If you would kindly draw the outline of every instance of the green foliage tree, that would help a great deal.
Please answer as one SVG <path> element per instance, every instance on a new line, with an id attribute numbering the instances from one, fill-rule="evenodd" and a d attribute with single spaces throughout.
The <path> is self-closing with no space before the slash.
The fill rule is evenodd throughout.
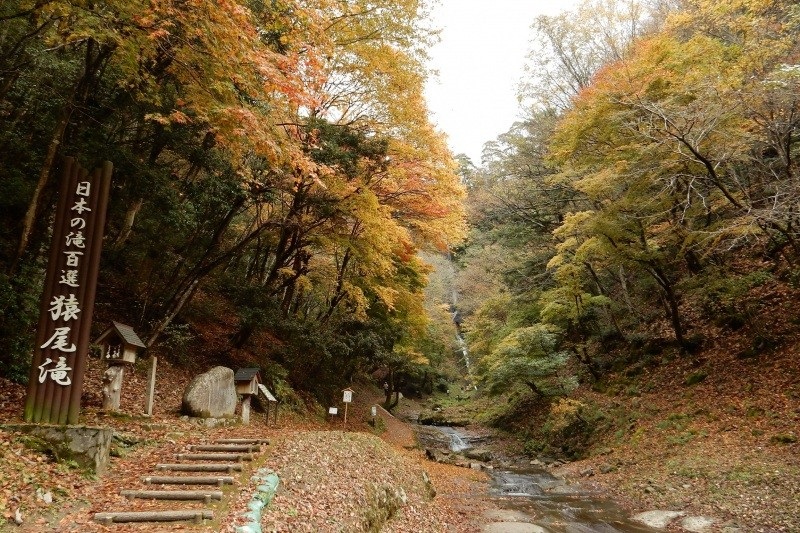
<path id="1" fill-rule="evenodd" d="M 474 355 L 490 357 L 510 331 L 539 324 L 552 324 L 563 330 L 563 342 L 596 378 L 606 369 L 608 348 L 631 349 L 626 343 L 671 331 L 677 345 L 686 350 L 696 349 L 698 339 L 685 315 L 688 305 L 708 300 L 702 287 L 728 286 L 719 278 L 739 279 L 745 274 L 730 265 L 761 253 L 775 271 L 792 270 L 797 261 L 796 212 L 791 198 L 796 197 L 796 157 L 797 9 L 791 2 L 700 1 L 694 2 L 627 3 L 587 2 L 564 16 L 539 18 L 533 26 L 532 68 L 520 92 L 530 116 L 485 148 L 482 168 L 469 169 L 469 213 L 473 231 L 459 259 L 465 263 L 460 283 L 478 288 L 475 302 L 463 301 L 466 327 Z"/>
<path id="2" fill-rule="evenodd" d="M 538 396 L 566 395 L 578 385 L 573 376 L 562 377 L 559 372 L 565 365 L 569 357 L 567 353 L 556 351 L 559 343 L 556 329 L 540 324 L 532 326 L 515 329 L 499 342 L 490 355 L 482 360 L 479 369 L 482 375 L 482 381 L 493 394 L 505 392 L 517 384 L 525 385 Z"/>

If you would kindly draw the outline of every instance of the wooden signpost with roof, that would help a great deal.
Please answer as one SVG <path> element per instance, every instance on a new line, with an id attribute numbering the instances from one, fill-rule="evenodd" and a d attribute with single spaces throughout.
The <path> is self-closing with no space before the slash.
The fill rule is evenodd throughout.
<path id="1" fill-rule="evenodd" d="M 240 368 L 235 373 L 234 378 L 237 394 L 243 395 L 242 410 L 241 415 L 243 424 L 248 424 L 249 421 L 252 397 L 258 394 L 261 381 L 258 368 Z"/>
<path id="2" fill-rule="evenodd" d="M 120 400 L 124 369 L 126 365 L 133 365 L 136 360 L 136 348 L 145 348 L 144 344 L 131 327 L 118 322 L 112 322 L 111 326 L 102 333 L 94 343 L 102 345 L 102 358 L 110 365 L 103 376 L 103 409 L 117 411 L 120 406 Z"/>

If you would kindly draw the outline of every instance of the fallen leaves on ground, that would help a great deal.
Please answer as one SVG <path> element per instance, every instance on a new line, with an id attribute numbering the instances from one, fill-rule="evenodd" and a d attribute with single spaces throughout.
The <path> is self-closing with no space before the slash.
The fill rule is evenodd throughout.
<path id="1" fill-rule="evenodd" d="M 134 444 L 112 459 L 108 473 L 97 478 L 27 447 L 24 435 L 0 428 L 0 513 L 15 532 L 74 532 L 233 531 L 256 489 L 249 478 L 258 467 L 275 469 L 281 480 L 280 491 L 264 514 L 262 525 L 265 531 L 363 531 L 371 527 L 367 511 L 377 491 L 388 488 L 404 496 L 406 501 L 387 521 L 382 531 L 395 532 L 479 532 L 486 476 L 478 472 L 426 461 L 409 426 L 380 409 L 380 432 L 370 426 L 369 408 L 380 399 L 357 393 L 346 427 L 341 419 L 325 420 L 281 413 L 278 428 L 266 424 L 261 413 L 253 413 L 251 424 L 206 429 L 179 418 L 180 392 L 191 377 L 184 371 L 160 365 L 157 408 L 154 417 L 141 417 L 144 367 L 126 375 L 121 412 L 113 415 L 101 412 L 92 391 L 101 368 L 89 368 L 82 420 L 88 425 L 109 426 Z M 222 438 L 247 438 L 269 439 L 271 444 L 237 476 L 233 487 L 222 487 L 226 497 L 220 503 L 131 501 L 119 495 L 122 489 L 160 488 L 142 484 L 141 477 L 154 474 L 155 464 L 175 462 L 175 453 L 185 452 L 187 445 Z M 134 523 L 105 526 L 93 520 L 96 512 L 204 508 L 213 508 L 216 518 L 206 525 Z M 4 380 L 5 395 L 0 406 L 0 421 L 18 424 L 24 399 L 24 388 Z M 432 499 L 422 473 L 427 470 L 438 495 Z M 46 504 L 43 493 L 51 493 L 52 503 Z M 21 526 L 12 525 L 18 514 L 22 520 Z"/>

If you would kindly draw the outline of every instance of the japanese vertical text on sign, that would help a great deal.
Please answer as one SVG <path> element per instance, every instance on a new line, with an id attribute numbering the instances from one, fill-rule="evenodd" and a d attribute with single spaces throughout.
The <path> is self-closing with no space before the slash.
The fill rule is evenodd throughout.
<path id="1" fill-rule="evenodd" d="M 87 354 L 103 231 L 112 167 L 108 162 L 90 174 L 79 166 L 72 158 L 65 158 L 46 277 L 25 409 L 26 421 L 53 423 L 76 423 L 80 407 L 80 399 Z"/>

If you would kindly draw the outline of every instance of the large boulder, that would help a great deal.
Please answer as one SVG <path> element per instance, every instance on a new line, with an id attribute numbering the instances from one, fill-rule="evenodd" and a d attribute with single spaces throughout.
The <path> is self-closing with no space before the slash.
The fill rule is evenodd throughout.
<path id="1" fill-rule="evenodd" d="M 468 449 L 463 452 L 466 458 L 476 460 L 476 461 L 487 462 L 492 461 L 493 455 L 490 451 L 483 449 L 475 448 L 477 449 Z"/>
<path id="2" fill-rule="evenodd" d="M 183 413 L 193 417 L 208 418 L 216 418 L 233 417 L 237 402 L 237 396 L 234 379 L 234 370 L 223 366 L 217 366 L 206 372 L 195 377 L 187 387 L 183 395 L 182 406 Z"/>

